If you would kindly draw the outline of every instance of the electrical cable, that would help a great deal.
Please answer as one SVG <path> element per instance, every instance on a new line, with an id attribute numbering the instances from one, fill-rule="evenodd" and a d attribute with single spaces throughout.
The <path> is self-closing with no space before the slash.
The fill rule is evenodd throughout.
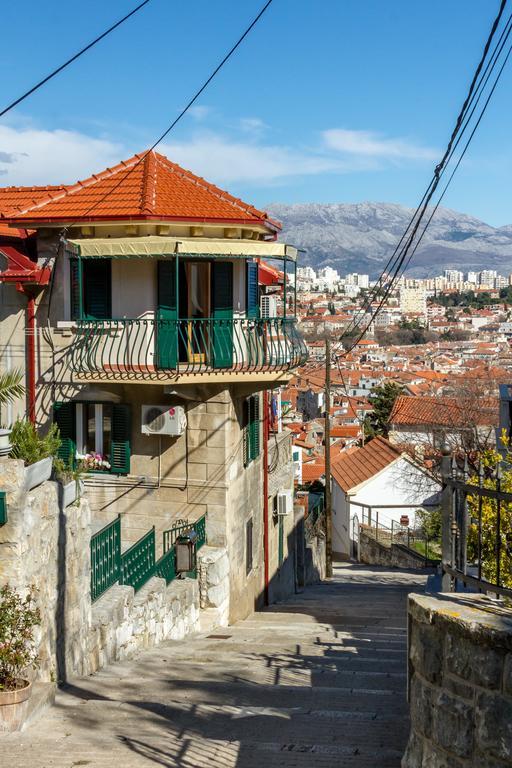
<path id="1" fill-rule="evenodd" d="M 435 168 L 434 175 L 397 246 L 387 263 L 369 299 L 363 307 L 364 316 L 382 288 L 384 279 L 391 265 L 394 272 L 385 286 L 384 293 L 376 309 L 371 315 L 362 332 L 345 353 L 349 352 L 360 340 L 384 305 L 394 284 L 409 262 L 417 249 L 419 242 L 414 246 L 413 254 L 409 253 L 429 204 L 436 190 L 442 176 L 473 116 L 485 88 L 497 64 L 498 60 L 512 30 L 512 13 L 509 18 L 478 84 L 477 81 L 483 68 L 493 37 L 506 4 L 507 0 L 502 0 L 499 13 L 494 23 L 470 87 L 468 95 L 460 112 L 446 150 L 441 161 Z M 482 110 L 451 176 L 442 194 L 442 198 L 462 160 L 482 119 L 510 55 L 509 50 L 496 78 Z M 343 332 L 340 341 L 362 325 L 356 320 Z M 429 218 L 420 236 L 421 241 L 439 205 L 439 200 L 432 214 Z M 403 248 L 399 248 L 413 225 L 412 229 Z"/>
<path id="2" fill-rule="evenodd" d="M 117 21 L 101 34 L 45 77 L 27 91 L 4 108 L 0 113 L 0 118 L 23 101 L 75 61 L 127 20 L 148 4 L 151 0 L 144 0 L 127 14 Z"/>
<path id="3" fill-rule="evenodd" d="M 108 197 L 113 194 L 116 190 L 144 160 L 170 133 L 190 109 L 249 34 L 271 4 L 274 0 L 267 0 L 267 1 L 243 32 L 234 44 L 194 94 L 177 116 L 149 148 L 140 155 L 137 160 L 112 188 L 110 189 L 85 212 L 81 218 L 87 216 Z M 72 227 L 78 222 L 74 222 L 65 226 L 61 233 L 61 238 Z"/>

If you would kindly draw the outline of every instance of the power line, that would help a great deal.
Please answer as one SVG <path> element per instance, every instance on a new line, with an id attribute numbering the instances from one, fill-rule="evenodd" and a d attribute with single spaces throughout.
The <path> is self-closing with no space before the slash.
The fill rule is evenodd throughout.
<path id="1" fill-rule="evenodd" d="M 135 14 L 150 2 L 150 0 L 144 0 L 127 14 L 115 23 L 66 61 L 37 83 L 27 91 L 3 109 L 0 113 L 0 118 L 23 101 L 84 54 L 118 27 Z"/>
<path id="2" fill-rule="evenodd" d="M 147 156 L 150 153 L 162 142 L 181 120 L 205 90 L 222 68 L 228 61 L 258 22 L 268 8 L 271 4 L 273 0 L 267 0 L 258 13 L 218 64 L 176 117 L 150 147 L 149 149 L 142 153 L 134 164 L 120 179 L 114 187 L 110 189 L 85 212 L 84 216 L 87 216 L 120 186 Z M 76 222 L 64 226 L 62 233 L 63 234 L 73 226 Z"/>
<path id="3" fill-rule="evenodd" d="M 455 151 L 471 121 L 482 95 L 496 66 L 512 30 L 512 14 L 508 19 L 491 56 L 484 69 L 484 65 L 507 2 L 502 0 L 499 12 L 493 24 L 462 108 L 459 113 L 446 150 L 440 162 L 435 168 L 433 177 L 397 245 L 390 257 L 363 308 L 364 312 L 361 322 L 353 321 L 340 337 L 340 342 L 351 332 L 360 328 L 365 315 L 384 287 L 384 292 L 376 309 L 371 315 L 363 330 L 347 351 L 353 348 L 364 335 L 370 325 L 381 310 L 401 272 L 406 268 L 417 249 L 446 191 L 466 152 L 481 121 L 511 53 L 511 48 L 507 53 L 482 110 L 443 192 L 414 247 L 413 252 L 409 253 L 431 200 L 450 161 L 453 157 Z M 385 281 L 385 277 L 390 269 L 392 270 L 391 280 Z"/>

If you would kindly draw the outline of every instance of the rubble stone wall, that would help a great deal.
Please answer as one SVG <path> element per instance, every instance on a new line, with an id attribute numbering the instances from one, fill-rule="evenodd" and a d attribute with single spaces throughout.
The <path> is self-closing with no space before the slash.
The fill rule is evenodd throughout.
<path id="1" fill-rule="evenodd" d="M 411 718 L 410 738 L 401 768 L 503 768 L 512 766 L 512 618 L 510 611 L 485 596 L 464 593 L 455 595 L 444 594 L 435 596 L 413 595 L 409 596 L 409 695 Z"/>

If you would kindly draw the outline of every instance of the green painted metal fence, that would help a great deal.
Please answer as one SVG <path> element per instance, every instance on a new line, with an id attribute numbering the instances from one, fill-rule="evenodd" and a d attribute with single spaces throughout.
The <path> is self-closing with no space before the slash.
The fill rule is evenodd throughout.
<path id="1" fill-rule="evenodd" d="M 119 515 L 115 520 L 108 524 L 93 536 L 90 543 L 91 561 L 91 598 L 93 602 L 105 591 L 119 580 L 121 573 L 121 520 Z"/>
<path id="2" fill-rule="evenodd" d="M 119 580 L 120 584 L 130 585 L 137 591 L 154 575 L 155 565 L 155 529 L 154 527 L 121 555 L 121 574 Z"/>
<path id="3" fill-rule="evenodd" d="M 160 559 L 156 562 L 154 570 L 154 575 L 165 579 L 168 585 L 176 576 L 176 552 L 174 546 L 173 546 L 164 553 Z"/>
<path id="4" fill-rule="evenodd" d="M 176 576 L 176 558 L 175 543 L 179 536 L 193 529 L 196 531 L 197 536 L 195 548 L 197 552 L 206 542 L 206 515 L 193 523 L 186 520 L 179 520 L 175 526 L 163 533 L 163 554 L 158 561 L 155 554 L 156 546 L 154 527 L 123 553 L 121 553 L 121 520 L 119 516 L 93 536 L 90 543 L 91 553 L 91 598 L 94 602 L 110 587 L 117 583 L 132 586 L 136 592 L 153 576 L 163 577 L 168 585 Z M 185 574 L 192 578 L 198 577 L 195 570 Z"/>

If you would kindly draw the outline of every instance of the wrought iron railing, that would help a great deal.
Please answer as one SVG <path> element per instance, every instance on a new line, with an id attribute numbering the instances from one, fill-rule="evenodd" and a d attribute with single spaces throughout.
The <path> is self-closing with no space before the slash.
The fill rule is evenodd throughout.
<path id="1" fill-rule="evenodd" d="M 170 373 L 190 374 L 230 370 L 244 372 L 287 371 L 302 365 L 307 359 L 307 347 L 297 327 L 297 319 L 280 317 L 264 319 L 171 319 L 150 318 L 77 321 L 76 335 L 71 348 L 71 366 L 74 373 L 84 378 L 108 374 L 109 378 L 124 379 L 166 376 Z"/>
<path id="2" fill-rule="evenodd" d="M 430 537 L 418 527 L 403 526 L 392 520 L 390 527 L 381 522 L 359 523 L 359 532 L 365 534 L 383 546 L 390 547 L 394 544 L 407 549 L 423 559 L 426 566 L 437 565 L 440 561 L 440 553 L 441 543 L 439 539 L 434 536 Z"/>
<path id="3" fill-rule="evenodd" d="M 119 581 L 122 584 L 132 586 L 136 592 L 154 575 L 155 565 L 155 529 L 154 527 L 121 555 L 121 573 Z"/>
<path id="4" fill-rule="evenodd" d="M 121 518 L 119 516 L 91 537 L 90 545 L 91 561 L 91 601 L 95 600 L 109 588 L 119 580 L 121 573 Z"/>
<path id="5" fill-rule="evenodd" d="M 174 546 L 178 537 L 194 530 L 196 534 L 196 552 L 206 543 L 206 514 L 194 522 L 186 520 L 176 520 L 173 527 L 163 532 L 163 551 L 165 552 Z"/>
<path id="6" fill-rule="evenodd" d="M 512 597 L 512 493 L 503 490 L 502 461 L 499 457 L 493 465 L 481 463 L 477 469 L 471 470 L 466 457 L 462 462 L 451 456 L 449 448 L 445 446 L 443 450 L 442 467 L 443 490 L 442 495 L 442 553 L 443 591 L 456 591 L 459 581 L 468 588 L 501 596 Z"/>

